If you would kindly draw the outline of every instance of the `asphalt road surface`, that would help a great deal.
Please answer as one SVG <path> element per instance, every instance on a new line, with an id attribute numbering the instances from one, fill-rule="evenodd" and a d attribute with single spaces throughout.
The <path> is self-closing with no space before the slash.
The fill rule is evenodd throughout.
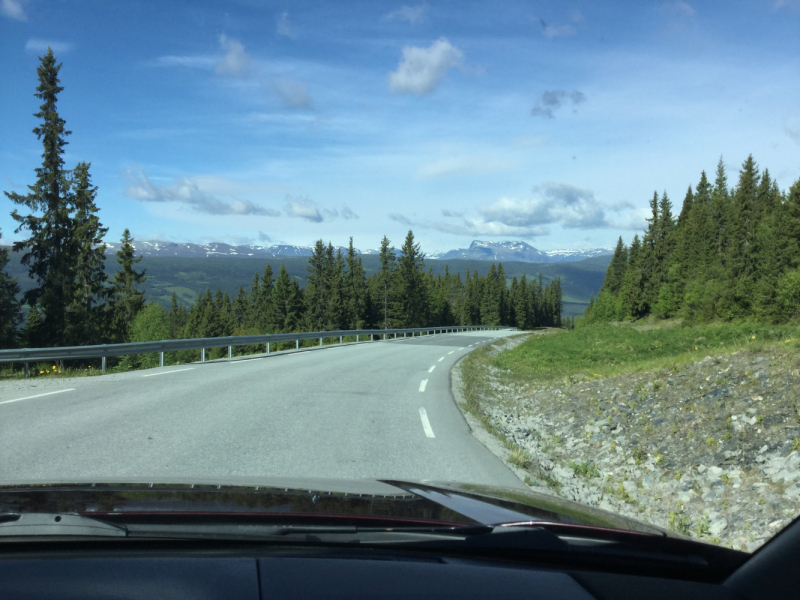
<path id="1" fill-rule="evenodd" d="M 457 360 L 476 347 L 512 333 L 508 331 L 481 331 L 362 343 L 312 350 L 181 365 L 98 377 L 0 382 L 0 482 L 133 479 L 256 477 L 377 478 L 464 482 L 522 487 L 515 474 L 473 437 L 450 393 L 450 370 Z"/>

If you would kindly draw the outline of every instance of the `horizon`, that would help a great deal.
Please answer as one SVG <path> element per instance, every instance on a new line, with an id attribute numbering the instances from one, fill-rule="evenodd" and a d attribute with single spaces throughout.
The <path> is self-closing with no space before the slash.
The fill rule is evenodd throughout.
<path id="1" fill-rule="evenodd" d="M 677 215 L 687 187 L 696 185 L 702 169 L 711 174 L 722 155 L 732 184 L 749 153 L 786 189 L 799 177 L 800 121 L 797 117 L 800 3 L 786 0 L 758 4 L 684 2 L 532 5 L 515 1 L 488 8 L 481 3 L 295 3 L 258 6 L 142 2 L 138 7 L 6 0 L 0 11 L 1 76 L 6 84 L 0 107 L 7 118 L 0 122 L 2 191 L 25 192 L 40 161 L 41 145 L 31 133 L 39 103 L 34 97 L 38 59 L 50 45 L 62 67 L 59 112 L 72 132 L 64 157 L 66 169 L 83 160 L 91 162 L 101 221 L 110 228 L 106 240 L 115 244 L 125 227 L 140 241 L 304 246 L 321 238 L 345 247 L 350 234 L 367 249 L 377 248 L 383 231 L 398 247 L 409 228 L 429 254 L 468 247 L 471 240 L 522 241 L 545 252 L 613 247 L 620 234 L 627 245 L 644 227 L 652 191 L 668 191 Z M 6 198 L 0 216 L 3 245 L 18 240 Z"/>

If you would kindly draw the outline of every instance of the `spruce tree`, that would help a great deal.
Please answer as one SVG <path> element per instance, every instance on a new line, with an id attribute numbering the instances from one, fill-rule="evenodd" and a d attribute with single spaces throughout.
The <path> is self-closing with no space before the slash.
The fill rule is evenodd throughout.
<path id="1" fill-rule="evenodd" d="M 394 253 L 394 247 L 390 245 L 389 240 L 385 235 L 381 241 L 379 259 L 380 269 L 378 275 L 379 286 L 381 291 L 381 300 L 383 329 L 389 328 L 390 291 L 392 287 L 395 270 L 396 257 Z"/>
<path id="2" fill-rule="evenodd" d="M 393 295 L 394 301 L 390 309 L 390 316 L 402 327 L 419 327 L 426 324 L 428 300 L 424 283 L 424 260 L 425 256 L 421 251 L 419 244 L 415 243 L 413 232 L 409 230 L 402 247 L 393 283 L 394 294 Z"/>
<path id="3" fill-rule="evenodd" d="M 187 321 L 188 315 L 185 307 L 179 304 L 177 295 L 175 291 L 172 292 L 171 305 L 169 313 L 170 339 L 179 339 L 183 337 L 183 330 Z"/>
<path id="4" fill-rule="evenodd" d="M 619 292 L 627 266 L 628 258 L 628 250 L 620 236 L 606 274 L 603 285 L 606 290 L 613 295 L 616 296 Z"/>
<path id="5" fill-rule="evenodd" d="M 328 313 L 328 302 L 330 294 L 330 287 L 333 270 L 333 252 L 330 244 L 330 252 L 323 242 L 320 238 L 312 250 L 312 255 L 308 261 L 307 270 L 308 274 L 305 297 L 305 315 L 307 331 L 317 331 L 325 329 L 326 317 Z"/>
<path id="6" fill-rule="evenodd" d="M 67 317 L 66 343 L 70 345 L 88 345 L 100 343 L 107 329 L 106 318 L 106 301 L 108 297 L 107 278 L 105 270 L 105 245 L 102 240 L 109 229 L 102 226 L 97 215 L 99 209 L 95 203 L 97 188 L 92 185 L 88 163 L 82 162 L 77 165 L 72 177 L 72 202 L 75 208 L 71 256 L 74 279 L 74 287 Z"/>
<path id="7" fill-rule="evenodd" d="M 127 341 L 131 325 L 136 315 L 144 305 L 144 292 L 138 290 L 138 286 L 146 280 L 145 270 L 138 271 L 133 267 L 142 260 L 142 256 L 135 257 L 134 240 L 126 227 L 121 238 L 121 245 L 116 254 L 116 259 L 121 268 L 115 273 L 113 278 L 111 310 L 112 316 L 112 327 L 110 337 L 117 342 L 123 342 Z"/>
<path id="8" fill-rule="evenodd" d="M 8 263 L 8 250 L 0 246 L 0 349 L 11 348 L 15 347 L 18 335 L 17 328 L 22 318 L 18 299 L 19 289 L 16 279 L 9 277 L 5 270 Z"/>
<path id="9" fill-rule="evenodd" d="M 347 258 L 347 270 L 345 280 L 345 327 L 349 329 L 361 329 L 365 326 L 367 293 L 365 274 L 361 259 L 357 254 L 353 245 L 353 238 L 350 236 Z"/>
<path id="10" fill-rule="evenodd" d="M 301 318 L 300 309 L 302 300 L 299 296 L 299 291 L 295 282 L 291 280 L 284 265 L 282 263 L 275 284 L 275 288 L 273 296 L 273 309 L 276 321 L 275 323 L 280 332 L 286 333 L 295 331 Z"/>
<path id="11" fill-rule="evenodd" d="M 14 252 L 22 252 L 21 263 L 28 266 L 30 276 L 36 285 L 24 294 L 25 302 L 31 306 L 37 305 L 41 316 L 42 340 L 49 346 L 64 346 L 68 307 L 71 303 L 74 278 L 72 254 L 73 222 L 71 216 L 73 208 L 69 192 L 70 183 L 64 165 L 63 155 L 67 137 L 71 132 L 65 129 L 65 120 L 61 118 L 57 110 L 58 95 L 63 90 L 58 75 L 62 65 L 57 63 L 50 47 L 47 54 L 41 58 L 37 71 L 39 82 L 35 96 L 43 101 L 38 112 L 33 115 L 42 121 L 32 131 L 43 144 L 42 165 L 36 169 L 36 182 L 29 186 L 30 193 L 24 195 L 12 192 L 4 193 L 14 203 L 28 208 L 31 212 L 24 215 L 15 210 L 10 215 L 19 224 L 15 232 L 28 231 L 28 239 L 13 243 Z"/>
<path id="12" fill-rule="evenodd" d="M 274 331 L 275 323 L 273 296 L 275 284 L 272 268 L 269 262 L 260 277 L 256 273 L 251 284 L 251 289 L 249 297 L 250 305 L 250 312 L 247 319 L 250 327 L 259 333 L 270 333 Z"/>

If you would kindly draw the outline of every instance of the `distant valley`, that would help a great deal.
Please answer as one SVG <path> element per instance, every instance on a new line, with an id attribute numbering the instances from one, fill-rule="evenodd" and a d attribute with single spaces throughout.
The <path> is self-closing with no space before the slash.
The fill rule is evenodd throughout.
<path id="1" fill-rule="evenodd" d="M 277 274 L 282 263 L 303 288 L 306 284 L 308 256 L 265 257 L 241 257 L 237 259 L 235 255 L 209 255 L 204 258 L 180 256 L 161 256 L 143 252 L 143 258 L 138 266 L 146 269 L 147 280 L 140 287 L 145 291 L 147 300 L 157 302 L 168 308 L 174 290 L 182 304 L 190 306 L 196 301 L 197 295 L 209 288 L 213 291 L 219 288 L 233 297 L 240 287 L 249 288 L 255 272 L 262 273 L 267 264 L 271 265 L 273 273 Z M 502 260 L 508 281 L 514 276 L 538 277 L 541 272 L 544 284 L 557 277 L 562 277 L 564 316 L 582 314 L 592 293 L 597 296 L 611 258 L 609 254 L 576 261 L 553 263 L 538 263 Z M 487 260 L 467 259 L 428 259 L 425 264 L 435 274 L 444 273 L 446 269 L 463 277 L 467 270 L 485 275 L 493 263 Z M 22 292 L 33 287 L 33 282 L 28 276 L 27 268 L 19 263 L 19 253 L 9 252 L 9 262 L 6 268 L 10 276 L 17 277 Z M 379 268 L 378 256 L 364 253 L 362 262 L 368 277 Z M 117 268 L 113 251 L 106 257 L 106 269 L 110 276 Z"/>

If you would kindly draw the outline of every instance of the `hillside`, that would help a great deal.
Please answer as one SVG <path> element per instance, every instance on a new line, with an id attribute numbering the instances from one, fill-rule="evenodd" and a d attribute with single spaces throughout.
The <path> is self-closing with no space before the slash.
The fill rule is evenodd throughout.
<path id="1" fill-rule="evenodd" d="M 192 305 L 199 294 L 209 287 L 212 291 L 219 288 L 233 296 L 240 286 L 248 288 L 255 272 L 261 273 L 269 263 L 276 275 L 282 263 L 291 276 L 297 279 L 301 286 L 305 286 L 307 257 L 259 258 L 216 257 L 198 258 L 144 256 L 139 266 L 146 269 L 147 279 L 143 286 L 147 299 L 169 306 L 173 290 L 184 305 Z M 514 276 L 538 277 L 541 272 L 545 284 L 560 275 L 564 294 L 564 316 L 582 314 L 592 293 L 597 294 L 610 261 L 611 256 L 599 256 L 580 261 L 542 264 L 525 262 L 502 262 L 509 281 Z M 427 260 L 426 264 L 435 274 L 444 273 L 445 269 L 463 274 L 468 270 L 486 275 L 492 263 L 484 260 Z M 19 255 L 9 251 L 8 273 L 17 277 L 22 291 L 29 289 L 33 283 L 27 276 L 27 269 L 19 264 Z M 368 277 L 378 269 L 378 256 L 362 255 L 362 263 Z M 107 258 L 107 269 L 110 274 L 115 270 L 116 264 L 113 256 Z"/>

